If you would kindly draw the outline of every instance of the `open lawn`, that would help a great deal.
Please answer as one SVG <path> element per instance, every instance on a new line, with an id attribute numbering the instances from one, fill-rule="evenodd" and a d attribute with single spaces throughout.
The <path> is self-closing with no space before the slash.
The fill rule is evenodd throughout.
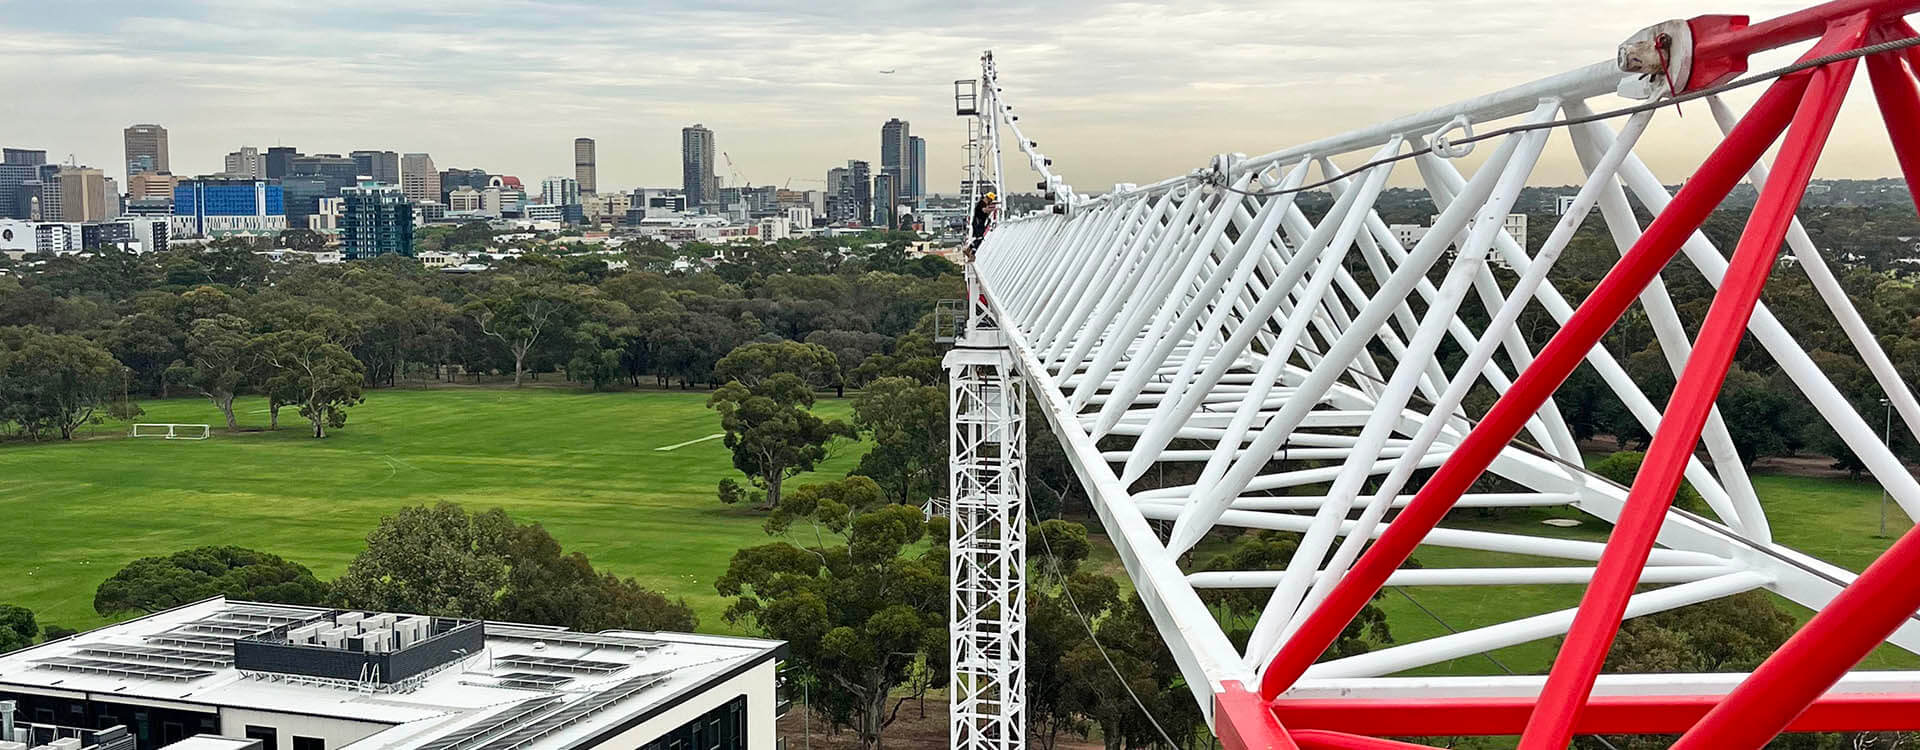
<path id="1" fill-rule="evenodd" d="M 717 426 L 704 392 L 648 391 L 596 394 L 561 389 L 442 388 L 374 391 L 342 430 L 316 441 L 289 411 L 279 432 L 216 433 L 210 441 L 126 440 L 124 425 L 102 425 L 91 440 L 0 444 L 0 600 L 31 607 L 43 622 L 83 628 L 104 622 L 90 607 L 94 587 L 130 559 L 206 544 L 239 544 L 286 555 L 330 578 L 343 570 L 382 515 L 405 505 L 450 500 L 478 509 L 501 506 L 518 519 L 543 523 L 569 550 L 584 551 L 599 566 L 689 600 L 707 631 L 732 632 L 712 583 L 738 547 L 766 542 L 756 511 L 718 504 L 713 490 L 720 477 L 735 476 Z M 1874 483 L 1761 473 L 1755 479 L 1780 541 L 1849 569 L 1860 570 L 1912 524 L 1895 507 L 1890 513 L 1889 537 L 1876 537 L 1881 492 Z M 1381 602 L 1397 641 L 1406 642 L 1578 604 L 1580 586 L 1483 588 L 1426 587 L 1391 591 Z M 1449 526 L 1603 539 L 1605 526 L 1570 510 L 1510 512 L 1495 520 L 1463 511 Z M 1564 564 L 1558 561 L 1426 547 L 1416 557 L 1426 567 Z M 218 413 L 201 398 L 145 402 L 142 422 L 217 422 Z M 1551 662 L 1552 640 L 1503 649 L 1494 656 L 1515 672 L 1543 672 Z M 1499 670 L 1481 656 L 1419 670 L 1426 675 Z M 820 476 L 837 478 L 856 464 L 861 447 L 848 445 L 821 468 Z M 1920 667 L 1920 658 L 1884 648 L 1868 662 L 1875 667 Z M 264 401 L 242 398 L 237 409 L 247 427 L 265 425 Z M 1092 565 L 1123 577 L 1111 547 L 1099 540 Z M 821 399 L 819 412 L 844 418 L 851 408 L 846 400 Z M 1548 517 L 1582 518 L 1587 524 L 1570 530 L 1540 525 Z M 1202 559 L 1218 551 L 1211 542 L 1197 552 Z"/>
<path id="2" fill-rule="evenodd" d="M 718 503 L 714 488 L 721 477 L 737 476 L 722 440 L 699 440 L 720 431 L 704 391 L 593 393 L 549 389 L 444 388 L 376 391 L 351 411 L 349 424 L 323 440 L 312 439 L 304 420 L 284 409 L 279 432 L 216 433 L 209 441 L 126 439 L 124 425 L 102 425 L 95 440 L 0 444 L 0 603 L 33 608 L 42 622 L 84 629 L 105 622 L 90 606 L 96 585 L 133 558 L 207 544 L 236 544 L 273 552 L 308 565 L 325 579 L 342 572 L 382 516 L 408 504 L 454 501 L 476 510 L 500 506 L 518 520 L 541 522 L 569 551 L 583 551 L 600 567 L 689 600 L 706 631 L 735 632 L 720 616 L 726 603 L 712 588 L 737 547 L 767 542 L 757 512 Z M 144 402 L 143 422 L 218 423 L 220 414 L 203 398 Z M 834 479 L 856 465 L 861 447 L 846 444 L 819 472 Z M 244 428 L 266 425 L 265 400 L 251 397 L 235 404 Z M 821 398 L 816 411 L 843 418 L 850 414 L 850 401 Z"/>

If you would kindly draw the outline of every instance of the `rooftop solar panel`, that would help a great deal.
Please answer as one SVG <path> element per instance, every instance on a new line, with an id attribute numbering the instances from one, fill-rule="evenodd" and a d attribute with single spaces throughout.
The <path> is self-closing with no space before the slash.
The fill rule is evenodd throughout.
<path id="1" fill-rule="evenodd" d="M 529 688 L 553 688 L 574 681 L 572 676 L 529 672 L 514 672 L 495 676 L 499 685 L 508 687 Z"/>
<path id="2" fill-rule="evenodd" d="M 231 653 L 232 637 L 197 634 L 166 632 L 146 637 L 147 642 L 173 646 Z"/>
<path id="3" fill-rule="evenodd" d="M 651 674 L 632 678 L 567 705 L 558 711 L 542 715 L 523 727 L 481 746 L 478 750 L 516 750 L 554 732 L 572 725 L 665 679 L 665 675 Z"/>
<path id="4" fill-rule="evenodd" d="M 215 671 L 110 660 L 75 657 L 53 657 L 36 660 L 35 664 L 43 668 L 127 677 L 188 681 L 214 675 Z"/>
<path id="5" fill-rule="evenodd" d="M 150 662 L 156 661 L 198 667 L 219 668 L 232 665 L 231 654 L 221 654 L 207 651 L 157 647 L 104 644 L 84 646 L 76 650 L 76 654 L 82 656 Z"/>
<path id="6" fill-rule="evenodd" d="M 478 722 L 450 733 L 423 746 L 418 750 L 463 750 L 512 731 L 544 712 L 556 710 L 561 701 L 560 697 L 551 696 L 531 699 L 509 707 Z"/>
<path id="7" fill-rule="evenodd" d="M 630 650 L 653 650 L 667 646 L 666 642 L 632 636 L 578 633 L 501 625 L 489 623 L 485 629 L 489 638 L 578 645 L 598 648 L 603 647 Z"/>
<path id="8" fill-rule="evenodd" d="M 632 666 L 626 663 L 525 654 L 511 654 L 494 657 L 493 664 L 498 667 L 506 667 L 518 669 L 534 669 L 601 674 L 614 672 Z"/>

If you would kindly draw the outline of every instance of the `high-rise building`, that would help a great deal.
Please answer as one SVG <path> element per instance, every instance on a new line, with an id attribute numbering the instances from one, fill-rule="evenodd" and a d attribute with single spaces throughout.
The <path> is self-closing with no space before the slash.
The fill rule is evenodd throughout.
<path id="1" fill-rule="evenodd" d="M 917 206 L 919 200 L 929 194 L 926 179 L 926 143 L 924 139 L 918 136 L 909 137 L 911 157 L 909 161 L 908 178 L 907 182 L 910 188 L 910 194 L 906 197 Z"/>
<path id="2" fill-rule="evenodd" d="M 894 189 L 900 193 L 911 193 L 911 184 L 906 179 L 911 158 L 910 123 L 893 117 L 884 123 L 881 130 L 880 167 L 879 173 L 892 176 Z"/>
<path id="3" fill-rule="evenodd" d="M 284 211 L 289 227 L 309 226 L 310 217 L 320 212 L 322 203 L 329 198 L 337 197 L 338 190 L 331 187 L 329 179 L 320 176 L 290 174 L 278 180 L 282 190 Z"/>
<path id="4" fill-rule="evenodd" d="M 165 128 L 152 124 L 137 124 L 127 127 L 123 132 L 123 136 L 127 175 L 150 171 L 171 172 L 168 156 L 168 135 Z"/>
<path id="5" fill-rule="evenodd" d="M 171 235 L 178 237 L 212 237 L 236 234 L 272 234 L 283 230 L 289 225 L 281 186 L 262 180 L 203 177 L 184 180 L 175 188 L 173 196 L 174 206 Z M 297 226 L 306 226 L 304 218 Z"/>
<path id="6" fill-rule="evenodd" d="M 718 180 L 714 174 L 715 140 L 713 132 L 700 124 L 682 129 L 683 163 L 683 190 L 689 211 L 697 211 L 718 200 Z"/>
<path id="7" fill-rule="evenodd" d="M 383 184 L 396 186 L 400 185 L 400 155 L 394 151 L 371 150 L 355 150 L 348 155 L 355 161 L 358 176 L 366 177 Z"/>
<path id="8" fill-rule="evenodd" d="M 292 160 L 300 155 L 296 147 L 275 146 L 268 149 L 265 159 L 265 178 L 270 179 L 279 179 L 292 173 Z"/>
<path id="9" fill-rule="evenodd" d="M 839 202 L 839 213 L 836 220 L 866 223 L 872 215 L 872 202 L 870 164 L 862 160 L 849 160 L 843 177 L 838 184 Z"/>
<path id="10" fill-rule="evenodd" d="M 32 219 L 33 201 L 37 198 L 40 169 L 45 163 L 45 150 L 6 148 L 4 152 L 4 161 L 0 161 L 0 218 Z M 32 190 L 28 190 L 29 184 L 34 184 Z"/>
<path id="11" fill-rule="evenodd" d="M 86 222 L 101 221 L 111 218 L 111 208 L 106 178 L 102 170 L 86 167 L 64 166 L 59 169 L 57 187 L 55 191 L 58 195 L 58 211 L 49 211 L 43 194 L 42 218 L 49 221 Z"/>
<path id="12" fill-rule="evenodd" d="M 2 163 L 6 165 L 31 166 L 35 167 L 46 164 L 46 151 L 42 149 L 30 149 L 6 148 L 0 151 L 5 156 Z"/>
<path id="13" fill-rule="evenodd" d="M 575 178 L 580 192 L 585 195 L 594 195 L 597 191 L 597 178 L 596 145 L 594 139 L 582 137 L 574 139 L 574 154 Z"/>
<path id="14" fill-rule="evenodd" d="M 327 179 L 330 196 L 337 195 L 340 190 L 357 184 L 359 175 L 358 166 L 353 159 L 336 154 L 316 154 L 296 157 L 292 162 L 291 174 L 299 176 L 319 176 Z"/>
<path id="15" fill-rule="evenodd" d="M 894 221 L 897 216 L 898 194 L 897 188 L 898 182 L 894 174 L 881 173 L 873 177 L 871 225 L 893 230 Z"/>
<path id="16" fill-rule="evenodd" d="M 136 174 L 129 178 L 128 189 L 129 200 L 148 200 L 162 198 L 170 199 L 180 179 L 171 174 L 152 172 Z"/>
<path id="17" fill-rule="evenodd" d="M 582 188 L 574 178 L 555 176 L 544 179 L 542 187 L 542 195 L 544 204 L 565 206 L 572 205 L 581 205 Z"/>
<path id="18" fill-rule="evenodd" d="M 429 154 L 425 153 L 410 153 L 403 156 L 400 163 L 400 181 L 403 192 L 407 199 L 417 202 L 439 202 L 443 200 L 441 174 L 437 171 Z"/>
<path id="19" fill-rule="evenodd" d="M 341 236 L 345 257 L 349 259 L 395 254 L 411 257 L 413 253 L 412 245 L 413 215 L 412 205 L 403 189 L 369 182 L 356 187 L 349 187 L 342 191 L 342 209 L 340 218 Z"/>
<path id="20" fill-rule="evenodd" d="M 238 150 L 225 155 L 223 173 L 229 176 L 262 179 L 266 177 L 266 167 L 264 158 L 256 147 L 244 146 Z"/>

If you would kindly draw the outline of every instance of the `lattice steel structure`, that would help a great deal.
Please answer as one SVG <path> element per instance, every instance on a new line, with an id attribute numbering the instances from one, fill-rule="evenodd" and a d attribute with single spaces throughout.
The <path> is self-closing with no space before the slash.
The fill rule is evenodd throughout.
<path id="1" fill-rule="evenodd" d="M 1019 147 L 1055 202 L 1050 210 L 1010 219 L 989 234 L 971 270 L 1017 369 L 1064 447 L 1157 626 L 1216 731 L 1229 747 L 1412 748 L 1381 736 L 1520 734 L 1522 749 L 1565 748 L 1574 733 L 1684 734 L 1676 748 L 1757 748 L 1780 731 L 1920 729 L 1920 673 L 1852 671 L 1882 641 L 1920 653 L 1920 532 L 1910 533 L 1859 576 L 1774 542 L 1770 520 L 1714 404 L 1742 335 L 1751 335 L 1909 516 L 1920 516 L 1920 485 L 1758 295 L 1785 246 L 1909 430 L 1920 427 L 1920 405 L 1794 215 L 1857 67 L 1863 64 L 1908 183 L 1920 180 L 1920 52 L 1888 43 L 1916 36 L 1903 19 L 1920 0 L 1840 0 L 1763 23 L 1726 15 L 1660 23 L 1627 40 L 1616 59 L 1263 156 L 1224 155 L 1192 173 L 1091 198 L 1074 193 L 1015 124 L 990 57 L 984 60 L 985 116 Z M 1768 590 L 1819 613 L 1754 674 L 1599 675 L 1622 620 L 1757 589 Z M 1585 586 L 1581 605 L 1328 661 L 1321 655 L 1381 587 L 1558 585 Z M 1748 54 L 1811 42 L 1805 68 L 1774 78 L 1744 115 L 1713 95 L 1704 104 L 1725 135 L 1694 173 L 1658 176 L 1633 151 L 1661 111 L 1586 120 L 1597 111 L 1706 91 L 1746 71 Z M 1584 361 L 1654 438 L 1631 488 L 1590 475 L 1552 394 Z M 1553 136 L 1564 134 L 1587 177 L 1563 219 L 1537 248 L 1523 247 L 1502 225 Z M 1448 528 L 1440 524 L 1453 507 L 1566 506 L 1613 525 L 1607 542 Z M 1210 531 L 1230 528 L 1298 531 L 1299 549 L 1283 570 L 1193 571 L 1180 558 Z M 1650 322 L 1678 385 L 1664 409 L 1652 402 L 1608 348 L 1604 335 L 1631 308 Z M 1549 676 L 1396 677 L 1408 670 L 1558 635 L 1567 638 Z M 1576 306 L 1553 283 L 1553 266 L 1583 221 L 1605 227 L 1622 257 Z M 1413 170 L 1441 210 L 1424 238 L 1403 243 L 1373 209 L 1393 170 Z M 1198 592 L 1218 588 L 1259 589 L 1270 599 L 1244 650 L 1230 641 Z M 1729 255 L 1696 230 L 1741 181 L 1760 190 L 1745 232 Z M 1558 563 L 1504 567 L 1402 569 L 1419 544 L 1525 555 Z M 1703 277 L 1719 290 L 1691 340 L 1660 277 L 1670 263 Z M 1135 481 L 1168 462 L 1199 466 L 1193 483 L 1134 491 Z M 1299 208 L 1290 189 L 1325 180 L 1335 200 L 1317 221 Z M 1535 352 L 1514 325 L 1523 313 L 1545 315 L 1560 328 Z M 1699 515 L 1670 507 L 1683 478 L 1711 510 Z M 1483 414 L 1461 404 L 1479 386 L 1499 395 Z M 1459 161 L 1477 142 L 1486 159 L 1469 175 Z M 1469 491 L 1486 474 L 1520 490 Z M 997 142 L 987 166 L 998 183 Z"/>
<path id="2" fill-rule="evenodd" d="M 973 750 L 1014 750 L 1026 744 L 1025 677 L 1025 387 L 999 334 L 976 316 L 945 361 L 949 376 L 951 476 L 950 605 L 950 724 L 952 747 Z"/>

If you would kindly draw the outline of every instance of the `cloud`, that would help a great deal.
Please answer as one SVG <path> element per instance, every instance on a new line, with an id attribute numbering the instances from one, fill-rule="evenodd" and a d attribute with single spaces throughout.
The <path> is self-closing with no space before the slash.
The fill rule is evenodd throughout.
<path id="1" fill-rule="evenodd" d="M 187 3 L 15 0 L 0 5 L 0 82 L 9 94 L 6 145 L 36 147 L 118 171 L 120 128 L 138 121 L 168 126 L 176 172 L 216 171 L 223 154 L 242 145 L 292 144 L 310 153 L 372 148 L 431 152 L 439 165 L 483 168 L 532 180 L 570 172 L 572 138 L 598 138 L 602 186 L 677 185 L 680 126 L 704 122 L 750 181 L 812 187 L 827 169 L 850 158 L 878 160 L 878 126 L 889 117 L 908 119 L 929 144 L 929 175 L 936 189 L 951 189 L 961 175 L 965 125 L 951 114 L 952 80 L 977 76 L 979 52 L 992 48 L 1023 127 L 1083 190 L 1122 181 L 1147 182 L 1201 165 L 1218 152 L 1262 153 L 1609 58 L 1616 43 L 1644 24 L 1720 9 L 1708 0 L 1523 4 L 1491 0 L 1302 2 L 1072 2 L 993 5 L 931 1 L 831 0 L 807 3 L 485 0 L 430 4 L 366 0 L 205 0 Z M 1710 120 L 1698 106 L 1681 119 L 1664 116 L 1643 149 L 1657 170 L 1677 178 L 1712 140 Z M 1827 171 L 1854 176 L 1889 172 L 1883 136 L 1868 110 L 1855 104 L 1836 136 Z M 1541 180 L 1572 181 L 1578 172 L 1563 142 L 1543 163 Z M 1745 0 L 1760 18 L 1799 6 L 1802 0 Z"/>

